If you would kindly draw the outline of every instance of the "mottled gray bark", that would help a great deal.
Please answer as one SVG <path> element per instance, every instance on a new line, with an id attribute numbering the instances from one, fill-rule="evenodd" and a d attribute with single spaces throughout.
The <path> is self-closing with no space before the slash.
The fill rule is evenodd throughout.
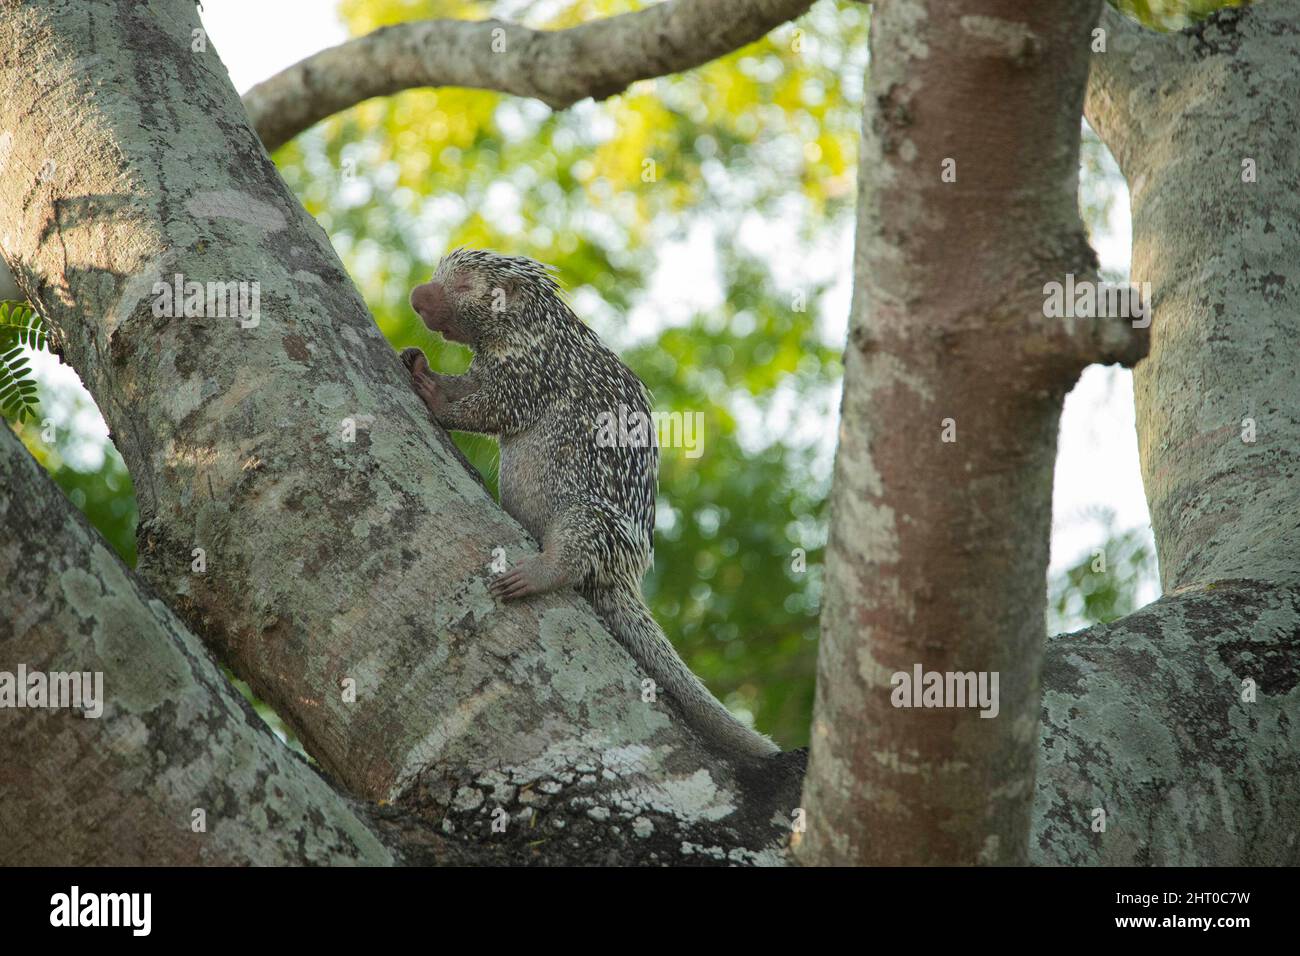
<path id="1" fill-rule="evenodd" d="M 1044 685 L 1044 766 L 1038 785 L 1034 857 L 1043 863 L 1300 863 L 1300 677 L 1300 624 L 1296 602 L 1300 565 L 1300 377 L 1300 156 L 1294 135 L 1300 94 L 1300 2 L 1272 0 L 1217 15 L 1180 34 L 1157 35 L 1109 14 L 1107 52 L 1095 55 L 1086 108 L 1088 120 L 1112 149 L 1129 184 L 1133 219 L 1132 279 L 1150 283 L 1154 305 L 1150 355 L 1134 369 L 1138 436 L 1144 478 L 1167 598 L 1115 624 L 1051 641 Z M 1088 823 L 1098 807 L 1108 814 L 1105 833 L 1094 833 Z M 1242 181 L 1250 160 L 1256 182 Z"/>
<path id="2" fill-rule="evenodd" d="M 1133 279 L 1151 283 L 1155 312 L 1150 356 L 1135 371 L 1139 448 L 1166 592 L 1236 577 L 1291 584 L 1300 576 L 1300 500 L 1295 479 L 1300 467 L 1300 255 L 1300 152 L 1295 144 L 1300 85 L 1300 2 L 1278 0 L 1221 13 L 1195 30 L 1166 37 L 1147 35 L 1137 54 L 1103 72 L 1110 94 L 1090 97 L 1088 116 L 1113 149 L 1130 187 L 1133 219 Z"/>
<path id="3" fill-rule="evenodd" d="M 0 579 L 5 582 L 4 613 L 0 618 L 0 674 L 98 673 L 102 695 L 78 698 L 95 717 L 82 716 L 85 710 L 0 706 L 0 865 L 297 864 L 389 864 L 394 856 L 374 831 L 301 759 L 276 740 L 222 674 L 200 642 L 120 560 L 68 502 L 5 425 L 0 425 Z"/>
<path id="4" fill-rule="evenodd" d="M 642 700 L 641 674 L 578 596 L 558 594 L 502 608 L 486 594 L 487 569 L 498 548 L 512 559 L 535 546 L 463 469 L 445 435 L 431 424 L 324 235 L 283 184 L 249 124 L 215 51 L 191 49 L 198 20 L 193 5 L 171 2 L 9 2 L 0 3 L 0 247 L 20 287 L 63 336 L 67 356 L 96 398 L 135 481 L 140 511 L 140 570 L 167 603 L 294 728 L 311 754 L 354 796 L 400 802 L 464 842 L 492 842 L 491 822 L 504 816 L 517 846 L 551 842 L 557 859 L 678 862 L 778 860 L 798 793 L 798 774 L 783 764 L 759 770 L 707 752 L 664 699 Z M 256 282 L 261 292 L 259 321 L 156 315 L 155 283 L 176 275 L 196 282 Z"/>
<path id="5" fill-rule="evenodd" d="M 1300 862 L 1300 658 L 1300 590 L 1249 580 L 1226 580 L 1166 597 L 1113 624 L 1050 640 L 1043 678 L 1043 744 L 1040 759 L 1031 862 L 1052 865 L 1294 865 Z"/>
<path id="6" fill-rule="evenodd" d="M 317 53 L 249 90 L 244 99 L 250 119 L 271 151 L 320 120 L 369 98 L 416 87 L 453 86 L 487 89 L 539 99 L 558 111 L 588 97 L 603 99 L 621 92 L 636 81 L 691 69 L 749 44 L 777 26 L 806 12 L 812 0 L 667 0 L 641 10 L 553 31 L 539 31 L 500 21 L 429 20 L 394 25 Z"/>

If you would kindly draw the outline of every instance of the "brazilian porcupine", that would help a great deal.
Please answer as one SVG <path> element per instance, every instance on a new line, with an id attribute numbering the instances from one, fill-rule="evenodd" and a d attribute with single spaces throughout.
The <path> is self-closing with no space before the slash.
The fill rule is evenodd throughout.
<path id="1" fill-rule="evenodd" d="M 547 267 L 530 259 L 459 248 L 443 258 L 430 281 L 412 290 L 410 303 L 429 329 L 473 348 L 473 361 L 464 376 L 445 376 L 432 372 L 422 351 L 411 347 L 401 353 L 414 387 L 436 420 L 446 428 L 496 436 L 500 445 L 499 489 L 502 506 L 541 544 L 542 551 L 492 580 L 490 590 L 505 601 L 570 586 L 586 596 L 602 621 L 661 690 L 678 704 L 691 726 L 706 740 L 753 757 L 777 753 L 776 746 L 735 719 L 683 663 L 643 602 L 640 580 L 653 561 L 653 536 L 659 451 L 650 427 L 643 442 L 602 441 L 600 422 L 625 421 L 629 412 L 649 422 L 650 396 L 642 382 L 571 311 Z"/>

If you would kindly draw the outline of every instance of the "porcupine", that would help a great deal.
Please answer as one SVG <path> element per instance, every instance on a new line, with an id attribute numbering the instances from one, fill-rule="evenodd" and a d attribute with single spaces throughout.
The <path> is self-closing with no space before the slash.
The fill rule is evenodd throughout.
<path id="1" fill-rule="evenodd" d="M 409 302 L 429 329 L 472 348 L 473 360 L 465 375 L 449 376 L 433 373 L 421 349 L 406 348 L 400 356 L 412 375 L 412 384 L 437 422 L 448 429 L 496 436 L 500 446 L 499 484 L 501 504 L 539 543 L 542 551 L 490 580 L 490 591 L 505 601 L 562 588 L 576 588 L 591 604 L 601 620 L 656 685 L 679 706 L 691 727 L 708 742 L 752 757 L 777 754 L 775 744 L 738 721 L 684 664 L 645 604 L 640 581 L 652 563 L 659 450 L 651 428 L 644 429 L 644 441 L 616 442 L 601 439 L 602 412 L 617 422 L 632 414 L 649 421 L 650 395 L 642 381 L 569 309 L 549 268 L 533 260 L 481 250 L 456 249 L 441 260 L 431 280 L 414 288 Z"/>

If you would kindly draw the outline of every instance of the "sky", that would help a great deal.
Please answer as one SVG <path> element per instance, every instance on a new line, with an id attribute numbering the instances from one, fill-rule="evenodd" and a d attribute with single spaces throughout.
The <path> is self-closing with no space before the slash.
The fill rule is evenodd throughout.
<path id="1" fill-rule="evenodd" d="M 1055 572 L 1071 565 L 1105 540 L 1108 532 L 1096 516 L 1107 508 L 1115 514 L 1113 532 L 1149 527 L 1149 518 L 1139 473 L 1131 374 L 1121 368 L 1089 367 L 1066 400 L 1062 417 L 1055 480 L 1051 566 Z M 318 50 L 341 42 L 347 36 L 336 14 L 336 0 L 204 0 L 201 16 L 210 39 L 226 65 L 235 87 L 242 93 L 255 84 Z M 717 285 L 711 274 L 681 282 L 682 271 L 711 270 L 712 255 L 706 253 L 707 243 L 688 237 L 679 248 L 664 250 L 663 259 L 672 267 L 659 273 L 676 276 L 675 290 L 657 281 L 648 292 L 659 307 L 683 289 L 696 291 Z M 1103 267 L 1128 275 L 1130 240 L 1128 196 L 1122 187 L 1115 200 L 1108 229 L 1093 238 Z M 847 324 L 852 254 L 851 242 L 831 240 L 826 247 L 806 254 L 808 267 L 825 265 L 827 255 L 839 257 L 838 275 L 845 278 L 829 293 L 825 304 L 841 331 Z M 39 356 L 33 366 L 44 382 L 82 389 L 72 369 Z M 91 406 L 74 424 L 96 446 L 106 439 L 108 430 Z M 1153 580 L 1142 590 L 1141 604 L 1156 598 L 1159 586 Z M 787 257 L 784 268 L 800 268 L 798 263 Z"/>

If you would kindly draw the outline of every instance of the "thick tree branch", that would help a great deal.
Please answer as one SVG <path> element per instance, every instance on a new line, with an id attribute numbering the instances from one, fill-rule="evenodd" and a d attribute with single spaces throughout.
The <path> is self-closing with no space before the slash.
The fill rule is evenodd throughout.
<path id="1" fill-rule="evenodd" d="M 1300 102 L 1300 1 L 1277 0 L 1220 12 L 1182 33 L 1150 40 L 1178 62 L 1133 64 L 1134 86 L 1120 97 L 1089 96 L 1090 119 L 1117 157 L 1130 186 L 1133 221 L 1132 279 L 1150 285 L 1153 310 L 1149 354 L 1134 370 L 1139 451 L 1166 598 L 1114 624 L 1051 640 L 1044 675 L 1044 745 L 1036 806 L 1034 858 L 1044 863 L 1295 864 L 1300 858 L 1300 772 L 1295 715 L 1300 711 L 1300 617 L 1296 588 L 1300 581 L 1300 500 L 1295 479 L 1300 470 L 1300 264 L 1300 154 L 1295 147 L 1296 104 Z M 1093 829 L 1098 809 L 1106 812 L 1104 833 Z"/>
<path id="2" fill-rule="evenodd" d="M 753 42 L 774 28 L 804 13 L 812 0 L 667 0 L 644 9 L 556 31 L 535 30 L 499 21 L 431 20 L 390 26 L 315 54 L 254 87 L 243 96 L 249 117 L 269 151 L 275 149 L 320 120 L 367 99 L 418 87 L 453 86 L 486 89 L 539 99 L 558 111 L 588 97 L 602 99 L 617 94 L 636 81 L 692 69 Z"/>
<path id="3" fill-rule="evenodd" d="M 1140 456 L 1166 592 L 1225 580 L 1248 579 L 1287 585 L 1300 580 L 1300 503 L 1293 478 L 1300 469 L 1300 394 L 1294 369 L 1300 367 L 1300 272 L 1295 251 L 1300 247 L 1300 156 L 1295 147 L 1295 105 L 1300 99 L 1300 1 L 1277 0 L 1221 12 L 1175 37 L 1183 56 L 1178 83 L 1164 90 L 1142 126 L 1142 149 L 1116 152 L 1130 187 L 1133 224 L 1132 279 L 1149 284 L 1153 308 L 1150 355 L 1136 367 L 1134 379 Z"/>
<path id="4" fill-rule="evenodd" d="M 1237 580 L 1167 596 L 1120 621 L 1050 640 L 1043 677 L 1043 724 L 1031 862 L 1052 865 L 1295 865 L 1300 862 L 1300 750 L 1295 717 L 1300 713 L 1300 592 L 1259 581 Z"/>
<path id="5" fill-rule="evenodd" d="M 4 424 L 0 425 L 0 579 L 5 582 L 4 613 L 0 617 L 0 683 L 17 675 L 82 674 L 101 716 L 87 718 L 83 709 L 0 706 L 0 865 L 325 864 L 389 864 L 395 857 L 378 836 L 318 774 L 276 740 L 222 675 L 204 647 L 105 545 Z"/>
<path id="6" fill-rule="evenodd" d="M 202 644 L 110 550 L 8 430 L 0 425 L 0 580 L 6 581 L 0 639 L 0 865 L 451 865 L 744 862 L 726 828 L 697 827 L 696 844 L 684 859 L 671 812 L 652 812 L 619 835 L 595 800 L 549 815 L 565 822 L 562 841 L 545 839 L 544 793 L 515 802 L 509 825 L 487 835 L 468 828 L 451 828 L 436 802 L 421 801 L 390 807 L 354 803 L 341 796 L 310 766 L 278 742 L 221 673 Z M 80 707 L 36 708 L 33 679 L 49 687 L 63 684 L 62 675 L 77 675 Z M 18 676 L 22 675 L 24 706 L 16 706 Z M 797 775 L 797 767 L 784 763 L 773 770 Z M 511 787 L 509 776 L 494 779 L 502 790 Z"/>

